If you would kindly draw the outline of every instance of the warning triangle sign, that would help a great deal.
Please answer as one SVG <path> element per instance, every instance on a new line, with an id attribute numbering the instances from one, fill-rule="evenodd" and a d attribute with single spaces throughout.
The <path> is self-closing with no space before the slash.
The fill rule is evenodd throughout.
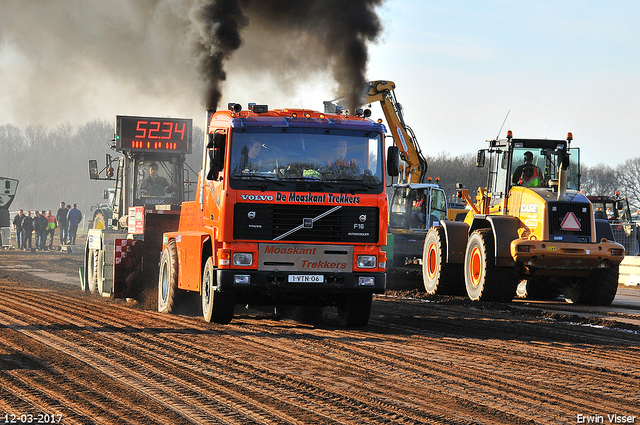
<path id="1" fill-rule="evenodd" d="M 565 216 L 561 224 L 561 228 L 566 231 L 579 231 L 581 227 L 580 223 L 577 218 L 573 212 L 568 212 Z"/>

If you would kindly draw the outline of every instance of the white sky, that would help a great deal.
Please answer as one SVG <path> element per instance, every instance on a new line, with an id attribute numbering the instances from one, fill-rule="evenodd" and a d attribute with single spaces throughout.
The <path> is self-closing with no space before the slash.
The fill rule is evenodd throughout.
<path id="1" fill-rule="evenodd" d="M 504 137 L 507 129 L 511 129 L 515 137 L 563 139 L 570 130 L 574 136 L 573 147 L 581 147 L 582 163 L 593 166 L 602 163 L 614 167 L 627 159 L 640 156 L 640 121 L 636 116 L 640 109 L 640 2 L 632 0 L 595 1 L 589 0 L 518 1 L 500 0 L 489 1 L 457 0 L 436 1 L 388 0 L 379 11 L 384 25 L 384 32 L 377 44 L 370 46 L 369 80 L 388 79 L 397 83 L 396 96 L 404 108 L 406 121 L 416 134 L 423 151 L 428 154 L 449 153 L 453 155 L 471 153 L 486 146 L 485 140 L 495 138 L 506 116 L 510 112 L 500 136 Z M 169 103 L 165 97 L 155 97 L 149 92 L 132 94 L 130 85 L 121 83 L 118 76 L 102 76 L 82 90 L 83 99 L 76 107 L 55 108 L 55 99 L 46 116 L 46 125 L 51 126 L 66 122 L 81 124 L 97 118 L 112 120 L 116 114 L 177 116 L 193 118 L 196 125 L 203 126 L 204 114 L 199 100 L 189 89 Z M 300 107 L 322 109 L 322 101 L 333 98 L 331 75 L 317 75 L 285 92 L 272 85 L 268 76 L 244 75 L 238 69 L 242 52 L 238 51 L 228 66 L 228 77 L 223 89 L 223 101 L 268 103 L 270 107 Z M 21 126 L 42 123 L 41 105 L 27 105 L 17 99 L 33 98 L 23 95 L 31 89 L 24 81 L 26 76 L 38 75 L 29 58 L 15 48 L 10 39 L 0 39 L 0 125 L 14 123 Z M 373 118 L 383 117 L 375 107 Z M 45 83 L 40 88 L 47 99 Z M 82 72 L 93 71 L 86 64 Z"/>

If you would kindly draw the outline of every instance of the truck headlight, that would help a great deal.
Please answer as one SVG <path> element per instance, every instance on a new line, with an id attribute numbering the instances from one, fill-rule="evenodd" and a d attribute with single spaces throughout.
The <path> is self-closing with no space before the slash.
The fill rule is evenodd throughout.
<path id="1" fill-rule="evenodd" d="M 251 266 L 253 261 L 253 257 L 252 253 L 234 253 L 233 256 L 233 265 L 236 266 Z"/>
<path id="2" fill-rule="evenodd" d="M 372 255 L 359 255 L 361 256 L 357 256 L 357 264 L 358 268 L 375 268 L 377 263 L 377 257 Z"/>

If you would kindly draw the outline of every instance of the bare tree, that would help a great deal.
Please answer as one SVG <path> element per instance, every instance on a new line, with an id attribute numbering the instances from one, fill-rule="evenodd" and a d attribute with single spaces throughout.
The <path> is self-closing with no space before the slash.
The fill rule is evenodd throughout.
<path id="1" fill-rule="evenodd" d="M 620 186 L 620 190 L 621 194 L 627 197 L 633 208 L 640 208 L 640 157 L 627 159 L 623 165 L 619 169 L 617 176 Z"/>
<path id="2" fill-rule="evenodd" d="M 582 165 L 581 168 L 581 189 L 587 195 L 602 196 L 606 195 L 613 196 L 616 190 L 619 190 L 621 185 L 618 176 L 618 172 L 613 168 L 601 163 L 593 167 Z"/>

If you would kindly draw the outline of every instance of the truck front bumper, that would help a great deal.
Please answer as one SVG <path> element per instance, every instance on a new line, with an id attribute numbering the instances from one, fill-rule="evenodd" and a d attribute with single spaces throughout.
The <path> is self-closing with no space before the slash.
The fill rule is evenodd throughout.
<path id="1" fill-rule="evenodd" d="M 296 273 L 276 271 L 236 270 L 217 269 L 218 291 L 234 291 L 238 301 L 245 301 L 253 304 L 294 303 L 301 300 L 324 305 L 333 305 L 345 294 L 369 294 L 384 293 L 386 286 L 386 273 L 381 272 L 361 273 Z M 291 282 L 291 276 L 298 280 L 306 280 L 301 276 L 309 276 L 308 282 Z M 321 281 L 317 281 L 318 276 L 322 276 Z"/>
<path id="2" fill-rule="evenodd" d="M 510 248 L 513 259 L 527 271 L 531 274 L 544 275 L 550 274 L 559 275 L 565 274 L 569 275 L 586 274 L 594 268 L 608 268 L 620 264 L 624 257 L 624 247 L 619 243 L 608 241 L 604 241 L 597 243 L 561 243 L 524 239 L 518 239 L 511 242 Z"/>

